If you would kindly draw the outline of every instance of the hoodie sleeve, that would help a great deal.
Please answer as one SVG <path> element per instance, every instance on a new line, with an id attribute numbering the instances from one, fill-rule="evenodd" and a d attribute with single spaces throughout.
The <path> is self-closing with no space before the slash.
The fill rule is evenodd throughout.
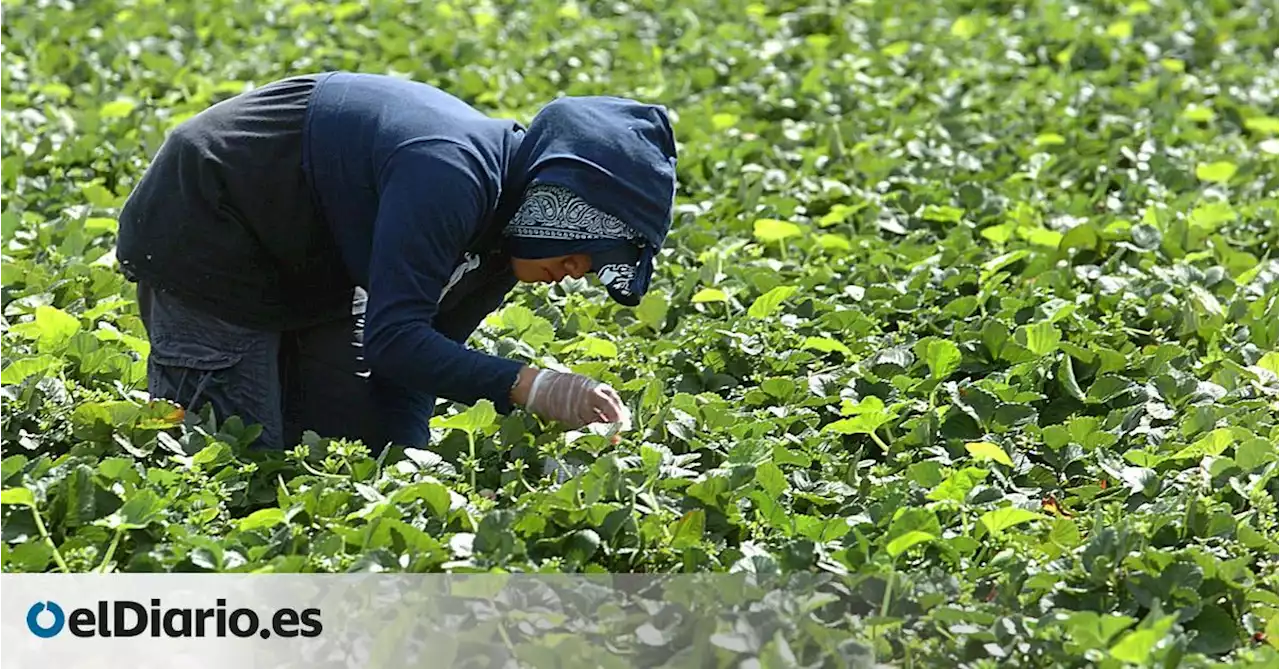
<path id="1" fill-rule="evenodd" d="M 444 141 L 422 141 L 398 148 L 384 166 L 379 179 L 379 205 L 374 230 L 364 344 L 366 360 L 372 373 L 436 396 L 467 404 L 488 398 L 502 414 L 512 410 L 508 393 L 523 364 L 469 349 L 431 326 L 437 315 L 439 298 L 472 231 L 488 213 L 486 190 L 480 177 L 487 169 L 463 147 Z"/>

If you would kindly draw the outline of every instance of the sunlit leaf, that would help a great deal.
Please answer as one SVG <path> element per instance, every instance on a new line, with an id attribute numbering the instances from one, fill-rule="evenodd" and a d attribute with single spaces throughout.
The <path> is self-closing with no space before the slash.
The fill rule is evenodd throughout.
<path id="1" fill-rule="evenodd" d="M 724 302 L 728 300 L 728 296 L 723 290 L 712 288 L 706 288 L 701 290 L 692 297 L 691 302 L 695 303 Z"/>
<path id="2" fill-rule="evenodd" d="M 759 219 L 754 222 L 754 234 L 757 240 L 767 243 L 779 242 L 802 234 L 803 230 L 797 224 L 775 219 Z"/>
<path id="3" fill-rule="evenodd" d="M 0 491 L 0 504 L 18 505 L 35 506 L 35 500 L 32 492 L 25 488 L 13 488 Z"/>
<path id="4" fill-rule="evenodd" d="M 965 448 L 974 459 L 980 462 L 985 461 L 994 461 L 1012 468 L 1013 462 L 1006 452 L 998 445 L 991 442 L 970 442 L 965 445 Z"/>
<path id="5" fill-rule="evenodd" d="M 764 319 L 770 317 L 781 307 L 782 303 L 798 290 L 793 286 L 777 286 L 757 298 L 748 309 L 748 317 L 756 319 Z"/>
<path id="6" fill-rule="evenodd" d="M 1214 162 L 1197 164 L 1195 172 L 1198 179 L 1205 181 L 1219 183 L 1224 183 L 1230 181 L 1237 171 L 1237 167 L 1234 163 L 1227 161 L 1218 161 Z"/>
<path id="7" fill-rule="evenodd" d="M 963 16 L 956 19 L 952 24 L 950 31 L 952 35 L 963 40 L 968 40 L 977 36 L 981 31 L 981 27 L 978 21 L 971 17 L 967 16 Z"/>
<path id="8" fill-rule="evenodd" d="M 983 514 L 978 520 L 993 534 L 999 534 L 1008 529 L 1033 521 L 1048 518 L 1042 514 L 1014 507 L 1004 507 Z"/>

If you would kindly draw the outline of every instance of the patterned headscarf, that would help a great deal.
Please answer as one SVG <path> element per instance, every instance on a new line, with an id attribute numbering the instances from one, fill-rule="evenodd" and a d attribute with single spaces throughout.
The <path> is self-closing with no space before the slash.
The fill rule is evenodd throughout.
<path id="1" fill-rule="evenodd" d="M 609 241 L 611 246 L 618 241 L 643 240 L 642 236 L 621 220 L 591 205 L 567 188 L 551 184 L 536 184 L 527 190 L 522 204 L 506 228 L 505 233 L 511 240 L 513 252 L 520 250 L 536 253 L 532 255 L 515 253 L 518 257 L 533 258 L 570 254 L 563 249 L 581 242 Z M 561 243 L 546 250 L 554 253 L 537 253 L 536 246 L 539 240 Z"/>
<path id="2" fill-rule="evenodd" d="M 518 210 L 504 230 L 509 251 L 514 258 L 537 259 L 582 253 L 592 256 L 593 269 L 614 299 L 623 304 L 634 305 L 647 286 L 648 276 L 641 283 L 636 281 L 638 267 L 643 259 L 644 236 L 620 219 L 588 203 L 569 189 L 554 184 L 536 184 L 528 189 Z"/>

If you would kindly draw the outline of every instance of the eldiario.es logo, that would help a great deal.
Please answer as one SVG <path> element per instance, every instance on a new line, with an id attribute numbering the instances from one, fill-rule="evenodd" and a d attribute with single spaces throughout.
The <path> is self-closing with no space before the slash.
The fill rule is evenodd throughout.
<path id="1" fill-rule="evenodd" d="M 270 616 L 268 625 L 263 626 L 257 612 L 246 608 L 226 610 L 226 599 L 218 598 L 214 608 L 164 608 L 159 599 L 151 599 L 149 608 L 138 602 L 128 600 L 98 601 L 94 608 L 74 608 L 67 614 L 60 605 L 53 601 L 35 602 L 28 611 L 26 621 L 29 629 L 35 636 L 48 639 L 57 636 L 65 628 L 76 637 L 137 637 L 148 633 L 152 637 L 187 638 L 224 637 L 228 635 L 244 638 L 255 636 L 265 639 L 273 637 L 317 637 L 323 629 L 318 608 L 308 608 L 301 611 L 291 608 L 280 608 Z"/>

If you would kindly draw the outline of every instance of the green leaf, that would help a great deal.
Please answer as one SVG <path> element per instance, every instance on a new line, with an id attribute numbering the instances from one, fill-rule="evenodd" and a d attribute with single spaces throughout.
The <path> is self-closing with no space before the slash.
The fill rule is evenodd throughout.
<path id="1" fill-rule="evenodd" d="M 1236 442 L 1236 436 L 1233 430 L 1229 428 L 1218 428 L 1205 435 L 1194 443 L 1177 452 L 1172 458 L 1179 459 L 1192 458 L 1197 459 L 1207 456 L 1216 456 L 1221 454 Z"/>
<path id="2" fill-rule="evenodd" d="M 775 498 L 781 498 L 782 494 L 790 487 L 784 474 L 778 466 L 771 462 L 767 462 L 756 468 L 756 480 L 765 491 L 771 496 Z"/>
<path id="3" fill-rule="evenodd" d="M 936 535 L 921 531 L 909 531 L 895 538 L 886 545 L 886 550 L 891 557 L 895 558 L 904 553 L 911 548 L 922 543 L 931 542 L 937 539 Z"/>
<path id="4" fill-rule="evenodd" d="M 1000 534 L 1007 529 L 1036 520 L 1047 519 L 1048 517 L 1042 514 L 1024 509 L 1013 507 L 1004 507 L 983 514 L 979 520 L 991 534 L 996 535 Z"/>
<path id="5" fill-rule="evenodd" d="M 1015 340 L 1036 356 L 1042 357 L 1058 351 L 1058 344 L 1061 340 L 1061 334 L 1052 322 L 1043 321 L 1038 323 L 1020 327 L 1015 334 Z"/>
<path id="6" fill-rule="evenodd" d="M 1277 450 L 1274 443 L 1262 438 L 1256 437 L 1244 441 L 1237 446 L 1234 458 L 1238 466 L 1247 471 L 1251 471 L 1263 465 L 1277 461 Z"/>
<path id="7" fill-rule="evenodd" d="M 849 239 L 841 235 L 832 233 L 819 235 L 816 240 L 821 248 L 828 251 L 847 252 L 852 251 L 853 247 Z"/>
<path id="8" fill-rule="evenodd" d="M 112 529 L 141 529 L 156 521 L 161 511 L 164 507 L 164 503 L 155 493 L 148 489 L 143 489 L 135 492 L 127 498 L 122 506 L 110 516 L 95 522 L 106 526 Z"/>
<path id="9" fill-rule="evenodd" d="M 1096 250 L 1100 240 L 1097 230 L 1091 224 L 1085 223 L 1073 227 L 1063 235 L 1062 241 L 1059 247 L 1060 251 L 1079 250 Z"/>
<path id="10" fill-rule="evenodd" d="M 879 410 L 860 414 L 830 423 L 823 429 L 825 431 L 848 435 L 857 434 L 870 434 L 891 420 L 893 416 L 888 411 Z"/>
<path id="11" fill-rule="evenodd" d="M 748 310 L 748 317 L 755 319 L 765 319 L 771 316 L 781 307 L 782 303 L 798 290 L 793 286 L 779 286 L 773 288 L 756 299 Z"/>
<path id="12" fill-rule="evenodd" d="M 612 359 L 618 357 L 618 349 L 617 345 L 610 341 L 598 337 L 587 335 L 578 341 L 566 346 L 566 351 L 577 351 L 588 357 Z"/>
<path id="13" fill-rule="evenodd" d="M 1224 308 L 1216 296 L 1199 286 L 1193 285 L 1190 289 L 1193 301 L 1199 306 L 1202 312 L 1215 316 L 1225 317 L 1226 313 Z"/>
<path id="14" fill-rule="evenodd" d="M 1235 648 L 1240 627 L 1231 614 L 1218 605 L 1207 604 L 1198 615 L 1187 624 L 1188 628 L 1195 631 L 1196 635 L 1191 645 L 1191 650 L 1214 656 L 1226 653 Z"/>
<path id="15" fill-rule="evenodd" d="M 1086 401 L 1091 404 L 1102 404 L 1129 392 L 1135 387 L 1134 383 L 1126 378 L 1114 375 L 1104 375 L 1097 378 L 1090 388 L 1086 396 Z"/>
<path id="16" fill-rule="evenodd" d="M 897 41 L 887 45 L 881 49 L 881 53 L 890 58 L 894 58 L 902 56 L 908 53 L 911 48 L 911 43 L 907 41 Z"/>
<path id="17" fill-rule="evenodd" d="M 1043 133 L 1034 138 L 1034 144 L 1037 146 L 1054 146 L 1066 144 L 1066 140 L 1062 135 L 1055 133 Z"/>
<path id="18" fill-rule="evenodd" d="M 695 509 L 684 514 L 675 524 L 672 529 L 673 535 L 671 545 L 673 549 L 679 550 L 696 545 L 701 542 L 705 529 L 706 513 L 701 509 Z"/>
<path id="19" fill-rule="evenodd" d="M 838 352 L 848 358 L 852 358 L 854 354 L 846 345 L 834 339 L 827 337 L 820 337 L 810 336 L 805 339 L 801 346 L 804 349 L 815 350 L 826 353 Z"/>
<path id="20" fill-rule="evenodd" d="M 720 289 L 710 288 L 706 288 L 701 290 L 693 296 L 691 301 L 694 303 L 723 302 L 728 301 L 728 295 Z"/>
<path id="21" fill-rule="evenodd" d="M 447 516 L 451 506 L 451 498 L 448 488 L 443 484 L 434 480 L 421 480 L 397 490 L 388 497 L 393 504 L 409 504 L 419 499 L 424 500 L 435 516 L 443 518 Z"/>
<path id="22" fill-rule="evenodd" d="M 1275 351 L 1269 351 L 1258 361 L 1257 366 L 1274 374 L 1280 376 L 1280 354 Z"/>
<path id="23" fill-rule="evenodd" d="M 30 573 L 37 573 L 45 571 L 53 560 L 53 550 L 46 541 L 29 541 L 14 546 L 11 553 L 6 551 L 3 558 L 7 571 L 14 571 Z M 8 549 L 8 544 L 4 544 L 4 548 Z"/>
<path id="24" fill-rule="evenodd" d="M 350 20 L 363 15 L 368 10 L 362 3 L 356 2 L 343 2 L 333 7 L 332 14 L 333 20 L 339 22 Z M 477 21 L 479 24 L 483 19 Z"/>
<path id="25" fill-rule="evenodd" d="M 1217 230 L 1222 224 L 1230 222 L 1237 218 L 1237 214 L 1234 208 L 1227 202 L 1215 201 L 1198 205 L 1188 216 L 1188 222 L 1192 227 L 1207 233 L 1211 233 Z"/>
<path id="26" fill-rule="evenodd" d="M 636 308 L 637 318 L 645 325 L 655 332 L 660 332 L 665 324 L 669 309 L 667 297 L 660 291 L 650 291 L 645 294 Z"/>
<path id="27" fill-rule="evenodd" d="M 989 472 L 983 469 L 972 467 L 966 467 L 952 473 L 938 486 L 928 494 L 927 498 L 933 501 L 946 501 L 963 502 L 966 497 L 979 483 L 985 479 Z"/>
<path id="28" fill-rule="evenodd" d="M 1042 228 L 1023 228 L 1019 230 L 1019 235 L 1026 239 L 1030 243 L 1034 245 L 1050 248 L 1058 248 L 1061 244 L 1064 236 L 1059 232 Z"/>
<path id="29" fill-rule="evenodd" d="M 99 111 L 100 118 L 109 119 L 123 118 L 129 116 L 137 106 L 137 103 L 131 99 L 121 98 L 108 103 L 102 106 Z"/>
<path id="30" fill-rule="evenodd" d="M 1183 118 L 1195 122 L 1211 122 L 1217 117 L 1213 109 L 1196 105 L 1189 105 L 1182 113 Z"/>
<path id="31" fill-rule="evenodd" d="M 245 532 L 269 528 L 285 521 L 285 511 L 279 508 L 266 508 L 254 512 L 239 521 L 239 530 Z"/>
<path id="32" fill-rule="evenodd" d="M 803 228 L 793 223 L 775 219 L 759 219 L 754 222 L 753 233 L 757 240 L 766 243 L 774 243 L 803 234 Z"/>
<path id="33" fill-rule="evenodd" d="M 888 538 L 896 538 L 912 531 L 921 531 L 936 537 L 942 534 L 942 527 L 935 513 L 931 510 L 924 508 L 908 508 L 900 508 L 895 512 L 886 536 Z"/>
<path id="34" fill-rule="evenodd" d="M 1066 518 L 1057 518 L 1052 523 L 1048 539 L 1053 543 L 1068 549 L 1073 548 L 1081 543 L 1081 535 L 1078 527 L 1076 523 Z"/>
<path id="35" fill-rule="evenodd" d="M 1088 649 L 1106 649 L 1116 635 L 1133 625 L 1137 620 L 1129 616 L 1113 614 L 1102 615 L 1092 611 L 1078 611 L 1071 614 L 1064 624 L 1074 642 Z"/>
<path id="36" fill-rule="evenodd" d="M 970 40 L 978 35 L 981 31 L 981 27 L 977 20 L 968 16 L 962 16 L 955 19 L 949 32 L 954 36 L 962 40 Z"/>
<path id="37" fill-rule="evenodd" d="M 970 442 L 965 445 L 966 450 L 979 462 L 986 461 L 992 461 L 1011 467 L 1015 464 L 1004 450 L 997 444 L 990 442 Z"/>
<path id="38" fill-rule="evenodd" d="M 1253 117 L 1245 120 L 1244 125 L 1246 128 L 1254 132 L 1265 135 L 1276 135 L 1280 134 L 1280 119 L 1273 117 Z"/>
<path id="39" fill-rule="evenodd" d="M 435 428 L 460 430 L 469 434 L 475 434 L 492 425 L 497 417 L 496 409 L 490 400 L 482 399 L 465 411 L 448 417 L 436 416 L 431 419 L 431 426 Z"/>
<path id="40" fill-rule="evenodd" d="M 979 305 L 977 297 L 970 295 L 959 297 L 949 302 L 943 309 L 943 314 L 952 318 L 963 319 L 973 314 L 977 309 Z"/>
<path id="41" fill-rule="evenodd" d="M 21 226 L 22 222 L 22 218 L 16 213 L 12 211 L 5 211 L 0 217 L 0 241 L 7 243 L 14 236 Z"/>
<path id="42" fill-rule="evenodd" d="M 1113 22 L 1108 26 L 1107 35 L 1113 38 L 1123 40 L 1128 39 L 1132 36 L 1133 30 L 1133 26 L 1131 22 L 1127 20 L 1122 19 Z"/>
<path id="43" fill-rule="evenodd" d="M 790 398 L 795 393 L 797 386 L 795 381 L 786 377 L 775 377 L 764 380 L 760 385 L 760 389 L 775 399 L 784 401 Z"/>
<path id="44" fill-rule="evenodd" d="M 569 535 L 565 542 L 564 555 L 570 563 L 585 563 L 598 553 L 603 540 L 594 529 L 583 529 Z"/>
<path id="45" fill-rule="evenodd" d="M 548 320 L 536 315 L 530 308 L 517 304 L 510 304 L 500 312 L 490 317 L 490 321 L 511 332 L 518 338 L 536 349 L 550 343 L 555 337 L 554 329 Z"/>
<path id="46" fill-rule="evenodd" d="M 740 117 L 734 114 L 726 113 L 717 113 L 712 116 L 712 124 L 714 129 L 719 130 L 724 130 L 733 127 L 738 124 Z"/>
<path id="47" fill-rule="evenodd" d="M 932 488 L 942 483 L 944 478 L 942 466 L 939 462 L 930 460 L 914 463 L 907 468 L 907 474 L 909 479 L 920 486 L 927 488 Z"/>
<path id="48" fill-rule="evenodd" d="M 80 329 L 79 319 L 66 312 L 53 306 L 42 305 L 36 308 L 33 320 L 13 326 L 11 333 L 37 340 L 37 350 L 42 353 L 55 353 L 64 348 L 66 344 Z"/>
<path id="49" fill-rule="evenodd" d="M 0 504 L 19 505 L 23 505 L 31 507 L 35 507 L 35 501 L 33 493 L 29 490 L 25 488 L 10 488 L 0 492 Z"/>
<path id="50" fill-rule="evenodd" d="M 1132 631 L 1124 635 L 1110 650 L 1110 656 L 1118 661 L 1142 665 L 1149 661 L 1157 645 L 1166 635 L 1169 627 L 1177 615 L 1166 618 L 1163 623 L 1153 627 Z"/>
<path id="51" fill-rule="evenodd" d="M 1013 234 L 1017 228 L 1016 224 L 1012 222 L 1007 222 L 1003 224 L 990 226 L 982 229 L 981 236 L 998 246 L 1003 245 L 1013 238 Z"/>
<path id="52" fill-rule="evenodd" d="M 1077 381 L 1075 374 L 1071 356 L 1065 354 L 1060 361 L 1058 378 L 1062 387 L 1070 397 L 1082 402 L 1086 402 L 1086 396 Z"/>
<path id="53" fill-rule="evenodd" d="M 18 385 L 34 376 L 47 374 L 59 370 L 62 364 L 61 359 L 53 356 L 37 356 L 29 358 L 18 358 L 0 371 L 0 385 Z"/>
<path id="54" fill-rule="evenodd" d="M 1019 249 L 995 257 L 983 263 L 981 267 L 982 271 L 980 282 L 984 284 L 992 277 L 1002 270 L 1030 256 L 1030 251 L 1023 249 Z"/>
<path id="55" fill-rule="evenodd" d="M 927 205 L 920 216 L 925 220 L 942 223 L 958 224 L 963 221 L 964 210 L 956 207 L 935 205 Z"/>
<path id="56" fill-rule="evenodd" d="M 934 339 L 929 341 L 924 356 L 932 377 L 939 380 L 948 378 L 959 366 L 962 358 L 960 350 L 953 342 L 943 339 Z"/>
<path id="57" fill-rule="evenodd" d="M 1210 163 L 1201 163 L 1197 165 L 1195 172 L 1198 179 L 1209 182 L 1216 183 L 1225 183 L 1230 181 L 1237 171 L 1237 167 L 1234 163 L 1227 161 L 1217 161 Z"/>

